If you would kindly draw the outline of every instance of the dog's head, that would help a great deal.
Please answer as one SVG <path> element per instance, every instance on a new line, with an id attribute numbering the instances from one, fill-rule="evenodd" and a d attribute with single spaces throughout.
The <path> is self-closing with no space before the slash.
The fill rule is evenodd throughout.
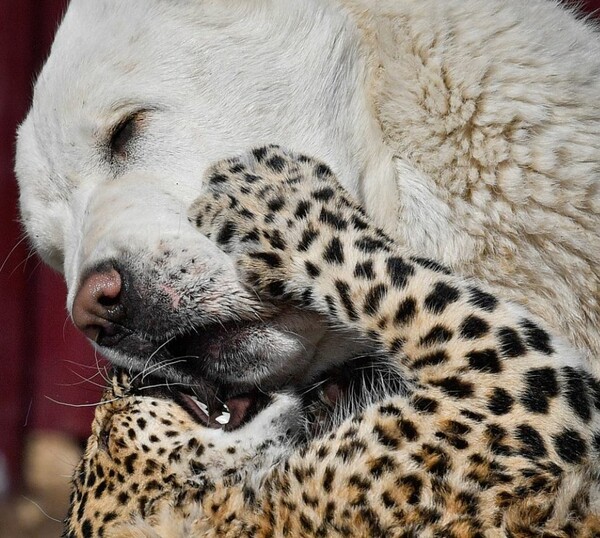
<path id="1" fill-rule="evenodd" d="M 125 3 L 114 0 L 72 0 L 58 33 L 51 54 L 36 84 L 32 108 L 19 130 L 16 167 L 20 186 L 22 219 L 30 238 L 43 259 L 64 274 L 68 285 L 68 308 L 77 324 L 112 361 L 135 370 L 152 370 L 174 380 L 186 382 L 198 375 L 277 386 L 307 372 L 311 366 L 346 354 L 316 316 L 290 309 L 272 310 L 239 283 L 232 261 L 189 223 L 185 212 L 201 190 L 203 173 L 211 162 L 263 142 L 276 142 L 325 159 L 355 193 L 369 157 L 364 145 L 374 127 L 361 83 L 366 77 L 358 49 L 356 30 L 334 4 L 313 0 L 298 2 L 257 0 L 252 2 L 133 0 Z"/>

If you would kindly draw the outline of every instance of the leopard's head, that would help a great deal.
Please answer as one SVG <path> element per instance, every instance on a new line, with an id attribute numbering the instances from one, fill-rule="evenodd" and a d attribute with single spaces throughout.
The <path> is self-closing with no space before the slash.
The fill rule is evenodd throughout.
<path id="1" fill-rule="evenodd" d="M 102 402 L 97 408 L 86 450 L 74 474 L 70 507 L 65 524 L 65 537 L 128 536 L 129 528 L 160 528 L 162 519 L 167 518 L 169 527 L 180 529 L 183 537 L 192 520 L 196 520 L 204 497 L 213 493 L 216 484 L 235 484 L 249 471 L 259 485 L 261 470 L 268 470 L 294 446 L 303 428 L 301 398 L 289 393 L 228 395 L 224 405 L 217 405 L 220 396 L 209 387 L 186 388 L 185 393 L 147 379 L 119 372 L 113 374 L 109 388 L 105 391 Z M 197 394 L 205 401 L 212 400 L 209 407 L 198 399 Z"/>

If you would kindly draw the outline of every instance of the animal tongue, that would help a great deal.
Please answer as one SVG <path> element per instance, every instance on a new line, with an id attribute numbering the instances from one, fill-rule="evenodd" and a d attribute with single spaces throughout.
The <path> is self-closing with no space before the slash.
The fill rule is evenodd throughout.
<path id="1" fill-rule="evenodd" d="M 217 429 L 222 427 L 222 424 L 216 420 L 223 412 L 222 408 L 217 409 L 213 403 L 207 404 L 201 402 L 195 398 L 187 394 L 181 392 L 178 393 L 180 405 L 185 409 L 202 424 L 208 427 Z"/>
<path id="2" fill-rule="evenodd" d="M 228 431 L 233 430 L 241 426 L 245 420 L 252 406 L 256 399 L 252 394 L 245 394 L 227 399 L 224 406 L 222 400 L 216 398 L 212 398 L 205 403 L 200 401 L 194 397 L 184 393 L 179 393 L 178 399 L 180 404 L 202 424 L 210 428 L 218 429 L 222 428 Z"/>
<path id="3" fill-rule="evenodd" d="M 225 429 L 230 430 L 239 427 L 243 422 L 251 406 L 255 400 L 255 398 L 248 394 L 244 394 L 227 400 L 226 405 L 230 414 L 229 421 L 224 426 Z"/>

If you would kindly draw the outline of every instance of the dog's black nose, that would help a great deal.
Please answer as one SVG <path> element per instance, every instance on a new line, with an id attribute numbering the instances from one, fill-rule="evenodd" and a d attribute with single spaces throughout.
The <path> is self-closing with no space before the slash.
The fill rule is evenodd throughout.
<path id="1" fill-rule="evenodd" d="M 123 306 L 121 303 L 123 282 L 120 274 L 112 265 L 102 265 L 88 274 L 81 284 L 74 300 L 72 311 L 72 317 L 75 324 L 87 337 L 94 341 L 98 341 L 100 337 L 109 336 L 114 330 L 114 324 L 123 318 L 124 314 Z"/>

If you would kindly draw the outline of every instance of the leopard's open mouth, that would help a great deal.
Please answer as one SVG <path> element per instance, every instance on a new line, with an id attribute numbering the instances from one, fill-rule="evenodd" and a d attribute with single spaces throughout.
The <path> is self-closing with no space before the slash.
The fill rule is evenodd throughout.
<path id="1" fill-rule="evenodd" d="M 132 389 L 134 394 L 173 401 L 186 411 L 194 421 L 205 427 L 215 429 L 222 429 L 226 431 L 233 431 L 242 427 L 268 406 L 271 401 L 271 396 L 267 393 L 257 390 L 242 392 L 237 391 L 231 387 L 219 386 L 204 380 L 192 386 L 182 389 L 177 386 L 166 384 L 160 380 L 150 377 L 137 376 L 132 383 Z"/>
<path id="2" fill-rule="evenodd" d="M 272 394 L 257 389 L 239 393 L 233 387 L 217 386 L 207 381 L 190 388 L 186 387 L 181 391 L 178 387 L 170 386 L 150 377 L 142 378 L 138 377 L 133 385 L 133 392 L 140 395 L 173 401 L 186 411 L 194 421 L 204 427 L 223 430 L 229 432 L 239 429 L 251 421 L 272 402 Z M 298 395 L 303 401 L 307 422 L 319 430 L 335 406 L 345 395 L 349 386 L 346 372 L 337 368 L 326 373 L 309 387 L 297 388 Z"/>
<path id="3" fill-rule="evenodd" d="M 216 406 L 202 402 L 196 397 L 184 392 L 177 392 L 174 396 L 174 400 L 197 422 L 206 427 L 228 431 L 233 431 L 242 427 L 250 421 L 269 405 L 272 397 L 259 391 L 255 391 L 228 397 L 223 401 L 219 401 Z"/>
<path id="4" fill-rule="evenodd" d="M 407 391 L 407 386 L 401 372 L 392 366 L 387 357 L 375 354 L 371 356 L 362 356 L 349 361 L 342 366 L 332 368 L 310 383 L 287 389 L 296 393 L 303 405 L 308 437 L 320 436 L 329 431 L 345 415 L 358 412 L 372 401 L 378 401 L 389 394 L 397 394 Z M 164 380 L 136 375 L 132 388 L 136 394 L 173 401 L 186 411 L 194 421 L 204 427 L 230 432 L 241 428 L 252 420 L 272 402 L 274 393 L 256 389 L 249 390 L 238 385 L 217 384 L 203 377 L 193 385 L 180 386 L 165 384 Z"/>

